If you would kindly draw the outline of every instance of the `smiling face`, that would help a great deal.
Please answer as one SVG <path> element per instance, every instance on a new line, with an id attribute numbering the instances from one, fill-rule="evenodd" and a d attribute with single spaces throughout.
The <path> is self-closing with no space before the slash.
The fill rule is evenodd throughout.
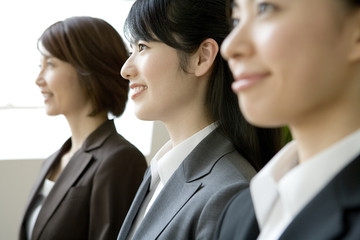
<path id="1" fill-rule="evenodd" d="M 66 116 L 82 113 L 89 113 L 91 109 L 91 104 L 89 98 L 86 97 L 79 83 L 78 75 L 74 67 L 68 63 L 51 56 L 47 51 L 43 49 L 40 62 L 40 72 L 36 81 L 36 83 L 39 87 L 44 98 L 45 108 L 47 115 L 56 115 L 63 114 Z"/>
<path id="2" fill-rule="evenodd" d="M 239 105 L 245 116 L 251 123 L 261 126 L 277 126 L 285 124 L 297 124 L 338 106 L 345 96 L 351 93 L 354 86 L 353 81 L 347 80 L 351 71 L 349 60 L 353 35 L 351 19 L 335 0 L 281 0 L 265 1 L 235 0 L 232 17 L 236 26 L 222 45 L 222 54 L 228 61 L 234 76 L 233 91 L 238 95 Z"/>
<path id="3" fill-rule="evenodd" d="M 195 79 L 194 75 L 190 73 L 186 73 L 181 69 L 178 55 L 176 50 L 161 42 L 149 42 L 139 41 L 139 43 L 132 47 L 133 52 L 122 68 L 121 75 L 130 81 L 131 97 L 135 104 L 135 113 L 138 118 L 144 120 L 159 120 L 165 122 L 178 118 L 183 118 L 186 114 L 193 106 L 193 102 L 198 101 L 199 85 Z"/>

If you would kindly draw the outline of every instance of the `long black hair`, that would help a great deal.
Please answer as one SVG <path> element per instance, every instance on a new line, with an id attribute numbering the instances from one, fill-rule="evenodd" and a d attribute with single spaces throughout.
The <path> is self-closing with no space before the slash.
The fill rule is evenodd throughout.
<path id="1" fill-rule="evenodd" d="M 204 40 L 210 38 L 214 39 L 219 46 L 230 32 L 230 28 L 226 12 L 229 7 L 226 0 L 137 0 L 133 5 L 125 22 L 124 29 L 125 36 L 130 42 L 135 43 L 140 40 L 149 41 L 160 41 L 177 50 L 181 61 L 182 68 L 186 68 L 186 60 L 188 56 L 196 51 Z M 213 119 L 218 122 L 220 130 L 232 141 L 238 151 L 253 165 L 256 170 L 260 170 L 281 147 L 281 129 L 265 129 L 252 126 L 244 118 L 239 109 L 237 97 L 231 90 L 231 84 L 233 80 L 232 74 L 226 61 L 218 53 L 213 66 L 207 92 L 207 102 L 206 102 Z"/>

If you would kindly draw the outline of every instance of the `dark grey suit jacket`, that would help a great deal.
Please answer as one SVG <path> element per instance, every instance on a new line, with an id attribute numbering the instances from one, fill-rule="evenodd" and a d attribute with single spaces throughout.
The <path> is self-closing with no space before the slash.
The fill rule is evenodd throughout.
<path id="1" fill-rule="evenodd" d="M 60 239 L 64 240 L 75 239 L 115 239 L 133 199 L 137 189 L 140 184 L 147 165 L 144 157 L 139 150 L 117 133 L 113 121 L 109 120 L 102 125 L 87 138 L 80 150 L 76 152 L 57 180 L 51 191 L 45 200 L 34 227 L 32 240 L 38 239 L 51 240 Z M 31 192 L 20 227 L 19 240 L 26 240 L 25 222 L 29 215 L 43 183 L 51 168 L 71 146 L 70 138 L 61 149 L 46 159 Z"/>
<path id="2" fill-rule="evenodd" d="M 248 186 L 248 182 L 255 173 L 253 168 L 235 149 L 232 143 L 217 130 L 215 130 L 204 139 L 186 158 L 174 173 L 164 187 L 144 218 L 133 238 L 134 239 L 150 240 L 155 239 L 172 240 L 211 239 L 215 231 L 215 227 L 219 216 L 226 204 L 235 194 Z M 118 240 L 124 240 L 129 233 L 135 218 L 148 190 L 151 176 L 148 170 L 131 207 L 118 236 Z"/>
<path id="3" fill-rule="evenodd" d="M 322 240 L 335 239 L 360 240 L 360 156 L 359 156 L 353 161 L 325 186 L 325 188 L 318 194 L 314 198 L 295 218 L 283 233 L 280 239 L 288 240 Z M 246 190 L 234 198 L 228 205 L 220 218 L 215 239 L 228 240 L 247 240 L 256 239 L 259 234 L 259 229 L 255 215 L 253 204 L 251 198 L 250 191 Z"/>

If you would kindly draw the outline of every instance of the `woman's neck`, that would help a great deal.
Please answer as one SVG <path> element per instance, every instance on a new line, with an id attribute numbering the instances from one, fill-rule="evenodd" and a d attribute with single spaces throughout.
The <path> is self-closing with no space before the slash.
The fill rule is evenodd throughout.
<path id="1" fill-rule="evenodd" d="M 68 151 L 73 153 L 75 152 L 81 147 L 88 136 L 107 120 L 107 115 L 106 113 L 102 113 L 95 116 L 89 116 L 85 115 L 73 117 L 70 117 L 66 116 L 66 118 L 70 127 L 71 133 L 71 139 L 72 145 L 70 150 Z"/>
<path id="2" fill-rule="evenodd" d="M 87 137 L 94 131 L 103 123 L 107 120 L 107 113 L 103 113 L 95 116 L 91 117 L 86 114 L 81 114 L 69 116 L 67 114 L 65 117 L 67 120 L 71 130 L 71 146 L 69 150 L 62 156 L 60 161 L 53 167 L 48 175 L 48 179 L 53 180 L 51 181 L 56 181 L 59 176 L 63 170 L 67 165 L 72 157 L 80 148 L 83 144 Z"/>
<path id="3" fill-rule="evenodd" d="M 190 114 L 184 115 L 180 118 L 176 118 L 172 121 L 164 121 L 164 123 L 166 127 L 173 145 L 174 146 L 175 146 L 182 142 L 191 136 L 209 125 L 215 121 L 207 114 L 201 113 L 202 114 L 196 113 L 193 114 Z"/>
<path id="4" fill-rule="evenodd" d="M 349 114 L 349 111 L 341 112 L 343 111 L 334 111 L 330 113 L 332 114 L 324 112 L 317 114 L 310 119 L 307 119 L 299 123 L 289 126 L 293 136 L 297 141 L 299 157 L 300 163 L 304 162 L 313 156 L 329 147 L 360 128 L 360 111 Z"/>

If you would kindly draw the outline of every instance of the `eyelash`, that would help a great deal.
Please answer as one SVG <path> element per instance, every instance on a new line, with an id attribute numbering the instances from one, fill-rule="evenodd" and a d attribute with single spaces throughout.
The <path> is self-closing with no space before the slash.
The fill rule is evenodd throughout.
<path id="1" fill-rule="evenodd" d="M 239 23 L 241 21 L 237 18 L 232 18 L 231 23 L 231 28 L 235 28 Z"/>
<path id="2" fill-rule="evenodd" d="M 39 64 L 39 68 L 42 69 L 44 67 L 53 67 L 54 65 L 52 62 L 48 61 L 47 62 L 46 60 L 45 65 L 41 64 Z"/>
<path id="3" fill-rule="evenodd" d="M 140 43 L 138 44 L 137 45 L 137 52 L 141 52 L 147 48 L 147 45 Z M 129 51 L 129 58 L 133 53 L 133 51 Z"/>
<path id="4" fill-rule="evenodd" d="M 147 48 L 148 47 L 144 44 L 139 43 L 138 46 L 138 52 L 141 52 Z"/>
<path id="5" fill-rule="evenodd" d="M 269 11 L 273 11 L 276 10 L 276 6 L 270 3 L 264 2 L 263 3 L 259 3 L 257 7 L 257 12 L 259 15 Z"/>
<path id="6" fill-rule="evenodd" d="M 257 15 L 260 15 L 277 10 L 278 10 L 278 7 L 271 3 L 265 2 L 260 2 L 262 3 L 258 3 L 256 7 Z M 230 25 L 231 28 L 235 28 L 239 23 L 240 22 L 240 18 L 233 17 L 231 20 Z"/>

